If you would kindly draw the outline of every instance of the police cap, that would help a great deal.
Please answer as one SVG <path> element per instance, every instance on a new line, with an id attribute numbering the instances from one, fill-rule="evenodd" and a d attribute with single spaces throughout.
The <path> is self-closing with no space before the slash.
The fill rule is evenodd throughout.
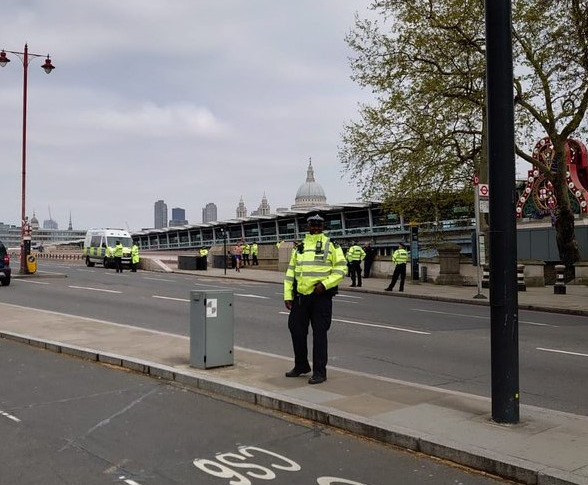
<path id="1" fill-rule="evenodd" d="M 323 225 L 324 223 L 324 218 L 323 218 L 318 214 L 316 214 L 307 218 L 307 221 L 309 225 Z"/>

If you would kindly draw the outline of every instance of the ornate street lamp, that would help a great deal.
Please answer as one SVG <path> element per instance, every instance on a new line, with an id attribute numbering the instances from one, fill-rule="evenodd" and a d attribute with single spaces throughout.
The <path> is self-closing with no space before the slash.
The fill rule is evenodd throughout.
<path id="1" fill-rule="evenodd" d="M 45 57 L 45 63 L 41 66 L 48 75 L 55 68 L 52 64 L 49 56 L 29 53 L 27 44 L 25 44 L 24 52 L 5 50 L 0 51 L 0 67 L 5 67 L 10 60 L 6 53 L 14 54 L 22 61 L 23 67 L 23 103 L 22 126 L 22 166 L 21 189 L 21 235 L 20 258 L 20 273 L 23 274 L 27 273 L 26 259 L 30 248 L 30 226 L 27 221 L 26 214 L 26 147 L 27 125 L 27 82 L 29 61 L 34 58 Z M 25 250 L 25 241 L 29 242 Z"/>

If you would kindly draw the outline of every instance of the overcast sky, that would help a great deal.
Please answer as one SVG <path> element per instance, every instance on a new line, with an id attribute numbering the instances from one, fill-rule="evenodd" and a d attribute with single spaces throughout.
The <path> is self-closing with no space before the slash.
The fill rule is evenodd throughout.
<path id="1" fill-rule="evenodd" d="M 241 195 L 249 212 L 258 207 L 265 192 L 272 210 L 293 205 L 297 188 L 304 183 L 308 161 L 311 156 L 317 180 L 324 188 L 328 203 L 354 202 L 359 198 L 353 182 L 343 174 L 337 155 L 343 123 L 357 117 L 358 103 L 369 101 L 369 95 L 350 80 L 349 56 L 353 55 L 343 39 L 353 26 L 355 12 L 365 17 L 370 0 L 77 0 L 3 0 L 0 49 L 22 52 L 26 42 L 32 54 L 50 54 L 56 69 L 48 77 L 41 68 L 43 58 L 31 60 L 28 71 L 27 216 L 34 212 L 41 223 L 50 216 L 66 229 L 71 212 L 74 229 L 105 226 L 137 229 L 154 226 L 154 201 L 164 199 L 171 219 L 171 208 L 183 207 L 190 223 L 201 223 L 202 209 L 209 201 L 217 204 L 220 219 L 233 218 Z M 17 56 L 8 53 L 11 62 L 0 71 L 0 223 L 19 224 L 21 209 L 21 155 L 23 68 Z"/>

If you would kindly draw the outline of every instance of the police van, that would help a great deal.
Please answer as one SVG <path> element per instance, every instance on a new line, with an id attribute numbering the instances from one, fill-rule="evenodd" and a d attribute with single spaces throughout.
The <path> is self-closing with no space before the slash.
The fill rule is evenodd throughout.
<path id="1" fill-rule="evenodd" d="M 105 268 L 114 267 L 114 260 L 113 253 L 117 240 L 123 245 L 123 254 L 122 261 L 123 265 L 130 266 L 131 260 L 131 249 L 133 242 L 131 237 L 128 231 L 122 229 L 110 228 L 94 228 L 87 231 L 83 247 L 83 255 L 87 267 L 92 267 L 97 263 L 102 264 Z"/>

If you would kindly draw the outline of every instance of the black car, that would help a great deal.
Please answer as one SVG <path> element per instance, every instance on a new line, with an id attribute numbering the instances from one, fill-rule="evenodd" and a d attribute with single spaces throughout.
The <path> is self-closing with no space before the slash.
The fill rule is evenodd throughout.
<path id="1" fill-rule="evenodd" d="M 11 278 L 10 257 L 4 244 L 0 240 L 0 284 L 3 286 L 7 286 L 10 284 Z"/>

